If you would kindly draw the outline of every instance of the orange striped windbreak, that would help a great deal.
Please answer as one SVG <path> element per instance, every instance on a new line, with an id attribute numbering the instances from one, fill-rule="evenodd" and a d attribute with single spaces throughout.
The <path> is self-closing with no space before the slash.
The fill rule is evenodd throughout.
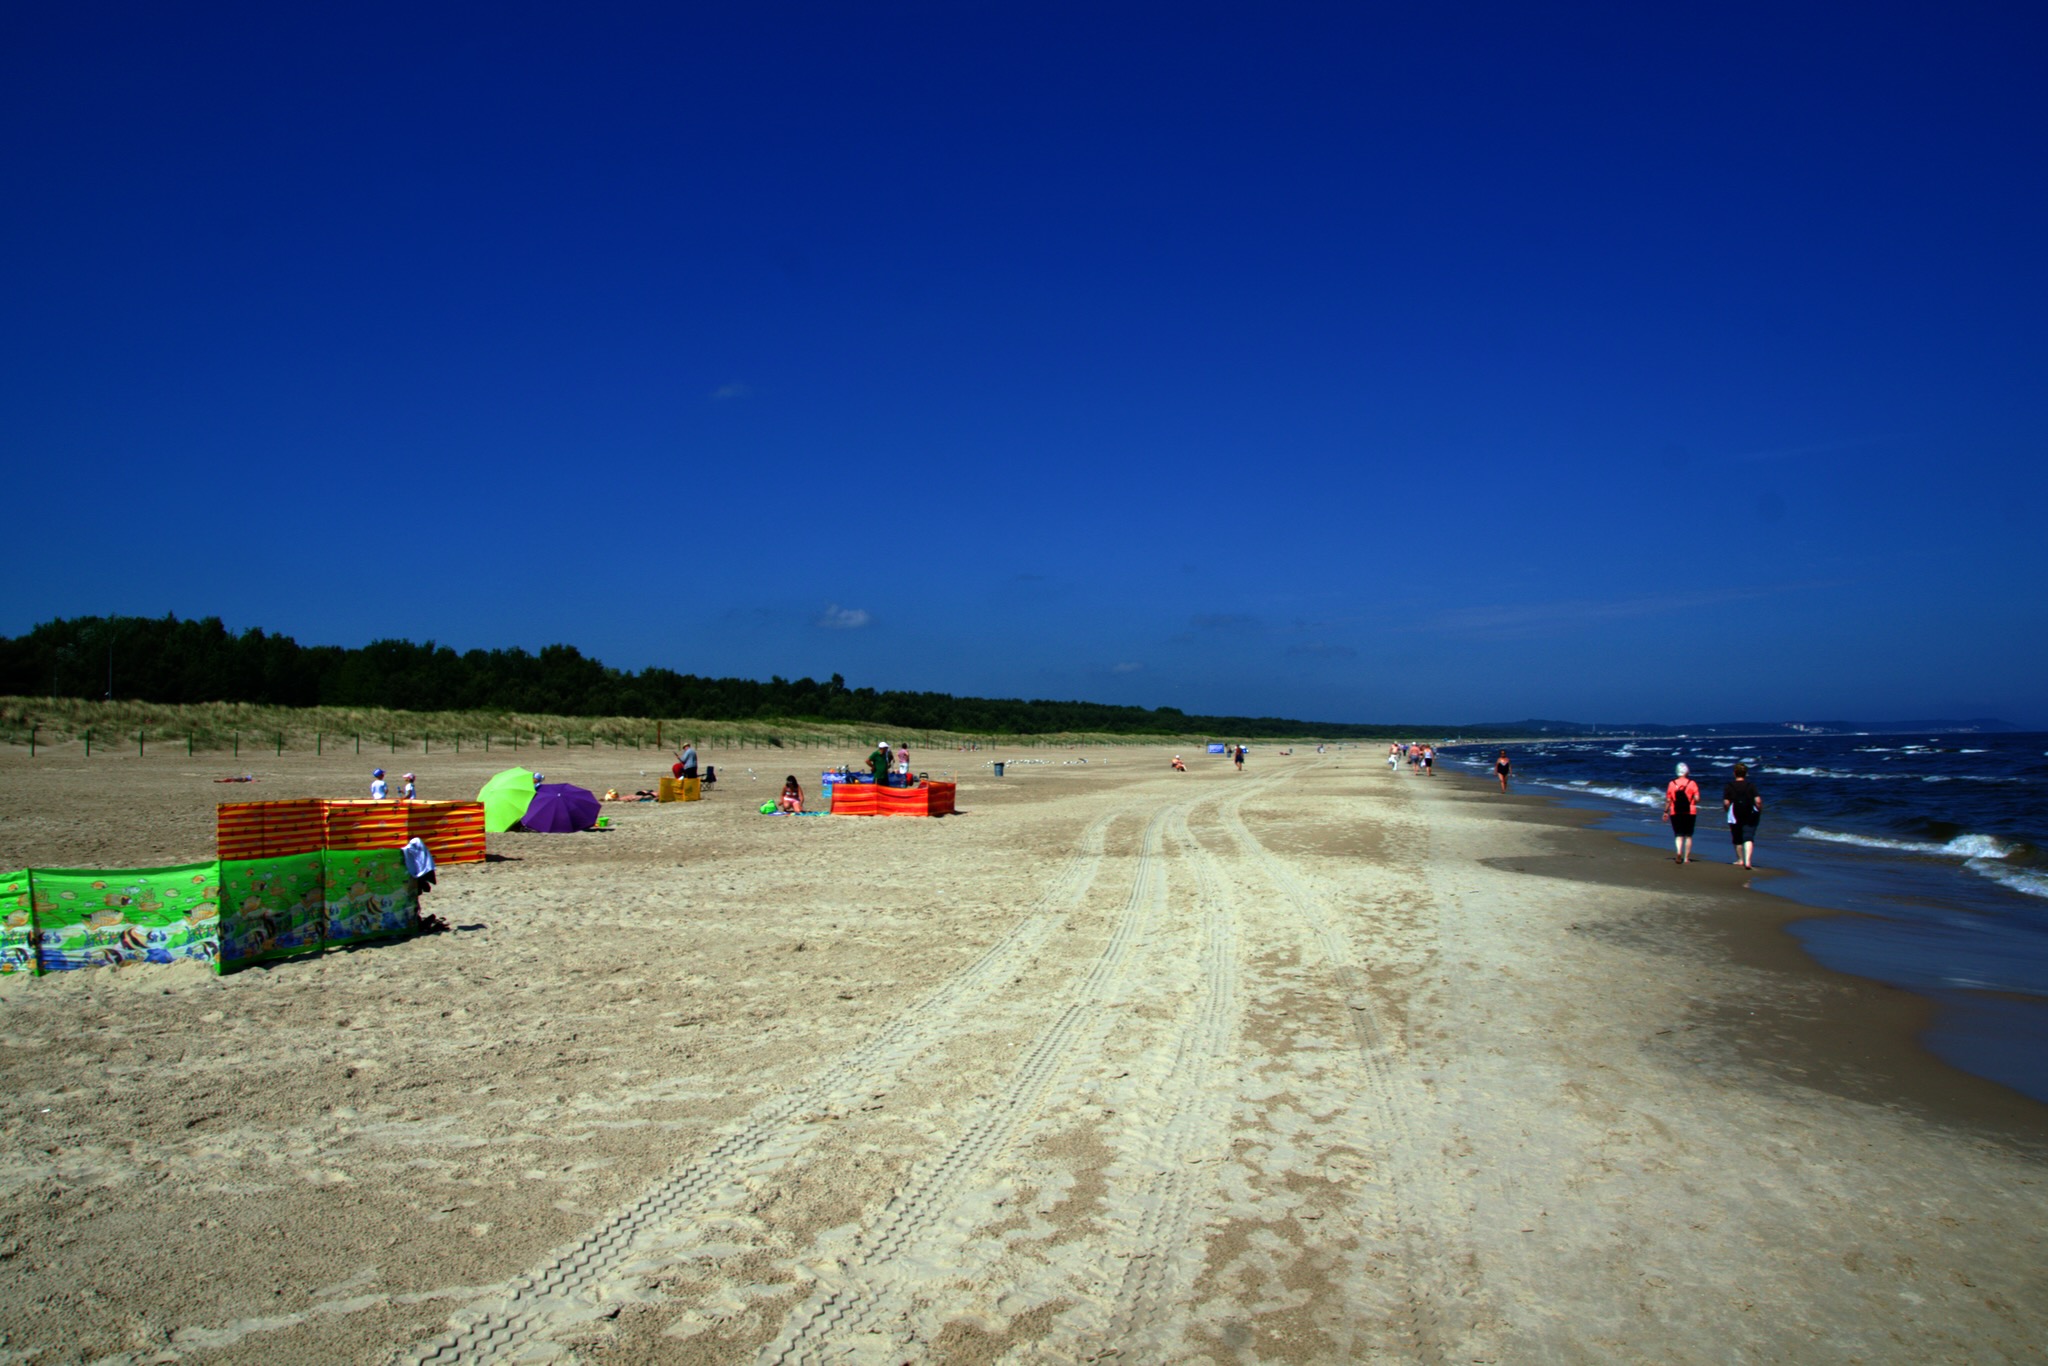
<path id="1" fill-rule="evenodd" d="M 398 848 L 416 835 L 426 843 L 438 863 L 477 862 L 486 857 L 483 804 L 473 801 L 387 801 L 303 799 L 283 801 L 220 804 L 217 815 L 217 856 L 225 861 L 280 857 L 326 849 L 369 850 Z"/>

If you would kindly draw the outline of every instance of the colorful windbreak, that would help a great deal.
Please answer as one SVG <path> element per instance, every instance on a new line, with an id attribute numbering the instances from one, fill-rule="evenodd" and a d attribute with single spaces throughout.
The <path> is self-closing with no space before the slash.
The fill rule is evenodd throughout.
<path id="1" fill-rule="evenodd" d="M 261 802 L 221 803 L 217 812 L 217 855 L 224 860 L 251 860 L 312 852 L 323 849 L 394 849 L 416 836 L 428 846 L 438 864 L 481 862 L 485 856 L 484 806 L 478 801 L 376 801 L 308 798 Z"/>
<path id="2" fill-rule="evenodd" d="M 220 886 L 215 862 L 164 868 L 121 870 L 30 869 L 27 873 L 30 907 L 29 930 L 35 946 L 34 971 L 62 971 L 140 961 L 163 963 L 191 960 L 213 963 L 218 954 Z"/>
<path id="3" fill-rule="evenodd" d="M 18 973 L 33 974 L 36 970 L 36 941 L 33 926 L 29 874 L 24 871 L 0 874 L 0 976 Z"/>

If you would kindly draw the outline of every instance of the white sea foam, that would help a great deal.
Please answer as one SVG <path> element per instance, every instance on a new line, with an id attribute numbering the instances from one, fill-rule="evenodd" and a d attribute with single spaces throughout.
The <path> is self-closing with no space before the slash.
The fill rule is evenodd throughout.
<path id="1" fill-rule="evenodd" d="M 1971 859 L 1964 864 L 1972 871 L 2027 895 L 2048 898 L 2048 876 L 2035 869 L 2014 868 L 1993 860 L 1985 859 Z"/>
<path id="2" fill-rule="evenodd" d="M 1795 834 L 1795 838 L 1936 856 L 1956 857 L 1968 860 L 2002 860 L 2010 854 L 2010 848 L 1993 836 L 1974 834 L 1962 835 L 1943 843 L 1894 839 L 1821 830 L 1810 826 L 1802 826 Z"/>
<path id="3" fill-rule="evenodd" d="M 1763 771 L 1770 774 L 1790 776 L 1805 776 L 1810 777 L 1829 776 L 1826 771 L 1815 767 L 1787 768 L 1765 767 Z"/>
<path id="4" fill-rule="evenodd" d="M 1594 785 L 1586 780 L 1574 780 L 1567 786 L 1572 790 L 1593 794 L 1628 803 L 1661 807 L 1665 800 L 1664 793 L 1640 789 Z"/>

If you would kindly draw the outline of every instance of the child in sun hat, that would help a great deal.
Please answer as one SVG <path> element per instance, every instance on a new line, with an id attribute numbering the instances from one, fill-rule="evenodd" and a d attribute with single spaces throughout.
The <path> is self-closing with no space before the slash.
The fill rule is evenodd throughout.
<path id="1" fill-rule="evenodd" d="M 417 798 L 415 775 L 409 772 L 403 775 L 401 797 L 407 800 L 413 800 Z"/>
<path id="2" fill-rule="evenodd" d="M 373 770 L 370 792 L 371 798 L 375 800 L 382 800 L 388 798 L 388 788 L 385 778 L 385 771 L 380 768 Z"/>

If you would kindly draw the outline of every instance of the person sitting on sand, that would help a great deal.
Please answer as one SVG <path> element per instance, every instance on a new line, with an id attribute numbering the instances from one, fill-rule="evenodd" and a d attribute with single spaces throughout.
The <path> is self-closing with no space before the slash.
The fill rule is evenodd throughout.
<path id="1" fill-rule="evenodd" d="M 1173 756 L 1171 766 L 1175 771 L 1186 772 L 1186 767 L 1181 756 L 1177 754 Z"/>
<path id="2" fill-rule="evenodd" d="M 779 810 L 787 814 L 801 814 L 804 806 L 804 793 L 794 774 L 786 776 L 784 787 L 778 801 Z"/>

